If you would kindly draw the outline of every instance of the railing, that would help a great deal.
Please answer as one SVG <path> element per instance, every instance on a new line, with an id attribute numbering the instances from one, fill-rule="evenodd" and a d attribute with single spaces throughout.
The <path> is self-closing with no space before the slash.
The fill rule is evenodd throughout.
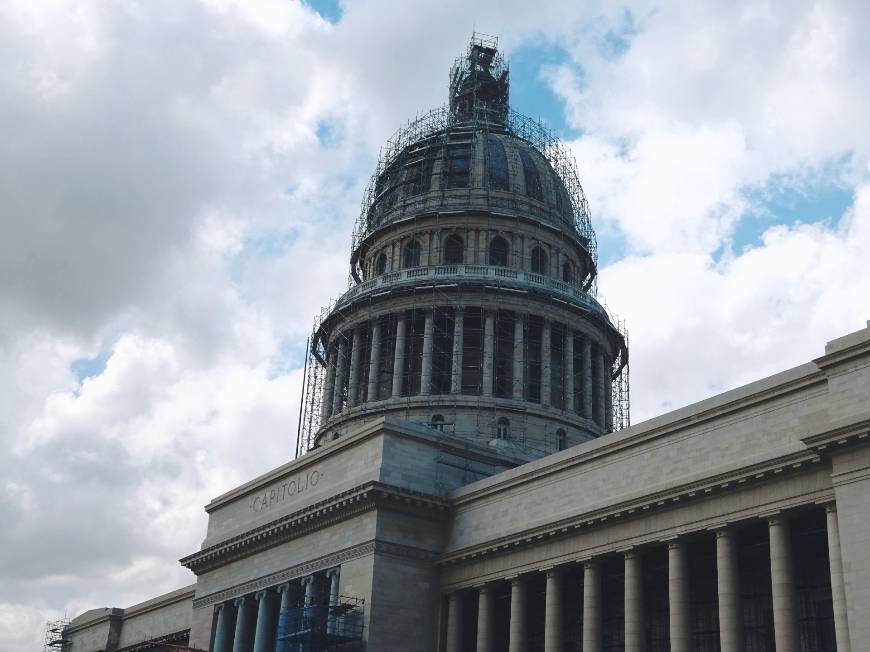
<path id="1" fill-rule="evenodd" d="M 396 272 L 390 272 L 366 281 L 353 287 L 340 297 L 335 307 L 341 308 L 369 294 L 374 294 L 400 287 L 417 285 L 422 281 L 435 285 L 453 283 L 463 280 L 476 281 L 485 281 L 489 278 L 491 284 L 521 289 L 548 290 L 559 296 L 603 316 L 607 315 L 606 310 L 587 292 L 579 288 L 541 274 L 505 267 L 477 265 L 453 264 L 449 265 L 419 267 L 411 268 Z"/>

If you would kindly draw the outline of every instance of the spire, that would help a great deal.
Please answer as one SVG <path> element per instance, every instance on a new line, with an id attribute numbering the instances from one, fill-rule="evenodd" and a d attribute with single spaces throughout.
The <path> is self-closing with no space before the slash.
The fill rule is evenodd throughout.
<path id="1" fill-rule="evenodd" d="M 451 69 L 450 82 L 450 111 L 457 118 L 461 120 L 483 119 L 501 124 L 506 123 L 509 100 L 509 70 L 497 48 L 498 38 L 475 32 L 472 36 L 465 57 L 458 58 Z"/>

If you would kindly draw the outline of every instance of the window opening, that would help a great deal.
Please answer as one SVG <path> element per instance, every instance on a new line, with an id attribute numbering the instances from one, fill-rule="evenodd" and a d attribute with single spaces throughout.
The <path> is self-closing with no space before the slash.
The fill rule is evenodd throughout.
<path id="1" fill-rule="evenodd" d="M 573 283 L 573 271 L 569 262 L 566 261 L 563 265 L 562 270 L 562 280 L 567 283 Z"/>
<path id="2" fill-rule="evenodd" d="M 489 265 L 508 267 L 508 244 L 506 240 L 500 236 L 496 236 L 490 243 L 489 248 Z"/>
<path id="3" fill-rule="evenodd" d="M 378 276 L 382 275 L 386 272 L 387 264 L 387 257 L 385 253 L 381 253 L 376 260 L 375 269 Z"/>
<path id="4" fill-rule="evenodd" d="M 471 164 L 472 145 L 470 142 L 451 146 L 447 149 L 446 182 L 446 188 L 467 188 L 469 183 Z"/>
<path id="5" fill-rule="evenodd" d="M 495 190 L 508 190 L 508 172 L 507 159 L 504 146 L 500 139 L 494 135 L 489 134 L 487 141 L 488 167 L 490 189 Z"/>
<path id="6" fill-rule="evenodd" d="M 519 152 L 524 173 L 526 192 L 528 196 L 538 200 L 542 200 L 542 190 L 541 183 L 537 168 L 530 154 L 525 149 L 520 149 Z"/>
<path id="7" fill-rule="evenodd" d="M 510 437 L 510 424 L 508 419 L 503 417 L 498 419 L 497 425 L 497 429 L 496 433 L 497 439 L 504 440 L 508 440 Z"/>
<path id="8" fill-rule="evenodd" d="M 534 273 L 543 274 L 547 274 L 547 255 L 543 248 L 539 246 L 535 246 L 532 250 L 531 255 L 531 271 Z"/>
<path id="9" fill-rule="evenodd" d="M 464 256 L 464 243 L 462 238 L 456 234 L 452 234 L 446 238 L 444 249 L 444 264 L 462 264 Z"/>
<path id="10" fill-rule="evenodd" d="M 420 244 L 417 240 L 412 240 L 404 247 L 403 254 L 403 268 L 410 268 L 419 267 L 420 263 L 420 253 L 421 249 Z"/>
<path id="11" fill-rule="evenodd" d="M 443 432 L 444 424 L 444 416 L 440 414 L 436 414 L 431 417 L 429 426 L 433 429 L 439 431 Z"/>
<path id="12" fill-rule="evenodd" d="M 566 449 L 567 445 L 567 435 L 565 430 L 560 428 L 556 433 L 556 441 L 557 451 L 562 451 Z"/>

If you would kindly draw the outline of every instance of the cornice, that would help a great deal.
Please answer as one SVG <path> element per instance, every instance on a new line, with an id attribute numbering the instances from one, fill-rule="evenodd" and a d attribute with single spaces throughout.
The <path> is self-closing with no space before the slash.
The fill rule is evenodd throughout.
<path id="1" fill-rule="evenodd" d="M 449 502 L 445 499 L 372 481 L 340 493 L 329 498 L 237 535 L 181 559 L 180 563 L 198 574 L 293 539 L 374 509 L 399 510 L 440 520 L 446 517 L 449 511 Z"/>
<path id="2" fill-rule="evenodd" d="M 751 417 L 758 416 L 758 412 L 747 414 L 746 410 L 816 387 L 821 388 L 827 380 L 823 371 L 815 371 L 757 391 L 747 395 L 736 396 L 731 400 L 690 413 L 662 423 L 656 423 L 657 419 L 644 430 L 644 423 L 599 438 L 568 450 L 519 467 L 513 470 L 476 483 L 484 486 L 477 487 L 473 485 L 458 489 L 450 496 L 455 507 L 481 499 L 491 494 L 498 494 L 510 488 L 543 478 L 637 446 L 657 439 L 684 434 L 692 435 L 723 428 Z M 711 423 L 713 427 L 697 428 Z M 677 412 L 692 408 L 688 406 Z"/>
<path id="3" fill-rule="evenodd" d="M 432 562 L 436 557 L 435 553 L 427 550 L 379 540 L 371 540 L 291 567 L 226 589 L 196 598 L 192 603 L 195 610 L 224 602 L 287 582 L 303 578 L 314 573 L 339 566 L 343 563 L 374 554 L 383 554 L 400 558 L 426 562 Z"/>
<path id="4" fill-rule="evenodd" d="M 864 339 L 858 341 L 854 344 L 839 348 L 813 360 L 818 367 L 824 370 L 829 371 L 836 367 L 841 366 L 858 358 L 864 357 L 870 359 L 870 339 Z M 841 340 L 851 337 L 847 336 L 844 338 L 840 338 Z"/>
<path id="5" fill-rule="evenodd" d="M 621 522 L 634 517 L 668 509 L 672 507 L 702 500 L 711 496 L 739 490 L 803 471 L 820 463 L 822 459 L 814 452 L 805 450 L 708 477 L 590 511 L 542 526 L 521 531 L 489 542 L 448 553 L 439 557 L 438 564 L 443 566 L 469 562 L 534 545 L 546 540 L 552 540 L 578 531 L 601 527 L 615 521 Z"/>
<path id="6" fill-rule="evenodd" d="M 844 424 L 829 430 L 803 438 L 802 442 L 809 448 L 823 455 L 829 455 L 840 450 L 864 444 L 870 443 L 870 415 Z"/>
<path id="7" fill-rule="evenodd" d="M 162 644 L 167 644 L 184 642 L 186 644 L 189 639 L 190 628 L 161 636 L 117 649 L 117 652 L 143 652 L 155 649 L 155 646 Z M 183 649 L 193 651 L 195 648 L 185 648 Z"/>

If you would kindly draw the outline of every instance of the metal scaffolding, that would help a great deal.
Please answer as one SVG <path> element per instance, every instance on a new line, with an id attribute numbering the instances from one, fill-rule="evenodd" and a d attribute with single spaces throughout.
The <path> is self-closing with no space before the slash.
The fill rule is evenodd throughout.
<path id="1" fill-rule="evenodd" d="M 51 620 L 47 622 L 45 631 L 43 652 L 69 652 L 71 645 L 71 641 L 67 636 L 66 631 L 71 621 L 67 618 L 60 618 L 62 619 Z"/>

